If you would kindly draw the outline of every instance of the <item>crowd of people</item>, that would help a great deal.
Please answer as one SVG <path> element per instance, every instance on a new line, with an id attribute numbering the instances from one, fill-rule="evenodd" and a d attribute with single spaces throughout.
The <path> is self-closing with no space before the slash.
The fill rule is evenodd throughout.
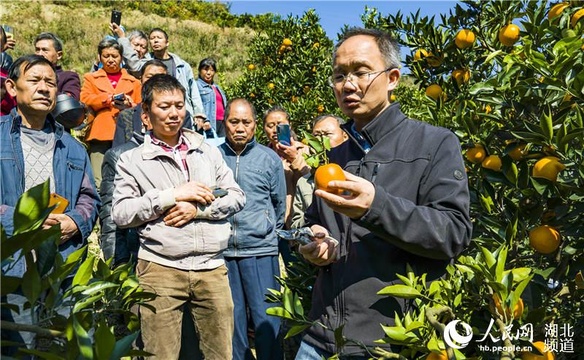
<path id="1" fill-rule="evenodd" d="M 2 31 L 2 116 L 0 120 L 1 192 L 0 218 L 7 235 L 12 235 L 14 209 L 20 194 L 50 178 L 50 191 L 70 201 L 63 213 L 49 215 L 43 227 L 61 226 L 60 254 L 64 257 L 85 244 L 98 221 L 102 254 L 114 267 L 132 261 L 141 287 L 157 296 L 138 310 L 141 324 L 140 348 L 160 359 L 178 359 L 182 348 L 196 345 L 201 359 L 283 359 L 281 320 L 265 312 L 276 304 L 265 302 L 266 293 L 279 287 L 280 262 L 306 261 L 320 268 L 313 290 L 310 318 L 316 323 L 304 332 L 295 359 L 314 360 L 339 354 L 350 359 L 368 359 L 367 347 L 382 346 L 374 341 L 385 337 L 380 324 L 394 325 L 394 315 L 409 306 L 405 301 L 376 295 L 382 287 L 398 282 L 407 265 L 431 279 L 444 275 L 447 263 L 469 244 L 471 231 L 468 184 L 458 140 L 452 132 L 407 118 L 389 98 L 400 79 L 398 44 L 385 32 L 357 28 L 346 31 L 333 50 L 331 86 L 345 119 L 328 113 L 312 120 L 312 134 L 330 138 L 329 160 L 344 167 L 346 180 L 329 182 L 335 193 L 314 188 L 313 171 L 303 157 L 309 150 L 292 131 L 289 144 L 278 139 L 277 126 L 292 123 L 286 108 L 274 106 L 259 117 L 252 102 L 244 98 L 230 99 L 216 82 L 217 60 L 207 57 L 199 62 L 197 80 L 190 65 L 169 49 L 169 35 L 162 29 L 129 32 L 112 22 L 110 35 L 97 44 L 97 59 L 91 71 L 81 77 L 58 66 L 64 46 L 56 34 L 42 32 L 35 40 L 35 53 L 12 61 L 6 51 L 15 46 Z M 54 116 L 57 95 L 64 94 L 85 104 L 88 113 L 84 121 L 84 148 Z M 26 304 L 24 296 L 18 292 L 3 298 L 2 320 L 31 324 L 30 312 L 13 310 Z M 275 230 L 309 227 L 313 234 L 311 243 L 292 249 L 289 242 L 279 239 Z M 2 338 L 32 348 L 35 339 L 30 332 L 2 332 Z M 27 267 L 21 257 L 1 270 L 6 274 L 22 277 Z M 341 348 L 335 343 L 335 330 L 343 325 L 343 336 L 354 341 Z M 190 315 L 195 328 L 192 333 L 183 331 L 184 314 Z M 269 144 L 260 144 L 255 138 L 257 126 L 262 126 Z M 2 347 L 2 355 L 16 355 L 17 346 Z M 225 139 L 220 145 L 209 142 L 210 137 Z"/>

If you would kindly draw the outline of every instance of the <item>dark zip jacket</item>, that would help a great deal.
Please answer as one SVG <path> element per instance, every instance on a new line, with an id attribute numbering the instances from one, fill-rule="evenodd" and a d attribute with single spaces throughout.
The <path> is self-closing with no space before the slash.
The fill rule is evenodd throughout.
<path id="1" fill-rule="evenodd" d="M 363 128 L 361 134 L 373 146 L 367 154 L 350 133 L 351 121 L 343 127 L 351 139 L 331 151 L 329 158 L 347 171 L 370 181 L 375 185 L 375 196 L 370 208 L 361 218 L 355 220 L 334 212 L 319 198 L 315 196 L 313 204 L 307 211 L 306 217 L 308 224 L 320 224 L 329 230 L 332 236 L 340 241 L 340 260 L 320 269 L 314 288 L 310 316 L 330 329 L 314 326 L 308 330 L 304 340 L 316 347 L 331 352 L 341 351 L 343 355 L 366 355 L 365 351 L 357 345 L 350 344 L 341 349 L 336 349 L 333 330 L 344 325 L 343 334 L 348 340 L 355 340 L 371 348 L 381 345 L 373 342 L 385 336 L 381 325 L 394 325 L 394 311 L 401 315 L 407 303 L 395 298 L 379 296 L 377 292 L 390 284 L 401 283 L 396 274 L 406 274 L 406 264 L 410 265 L 417 275 L 428 273 L 427 279 L 432 280 L 444 275 L 447 264 L 469 244 L 472 228 L 469 213 L 469 190 L 459 142 L 456 136 L 449 130 L 406 118 L 398 104 L 391 105 Z M 390 349 L 389 345 L 383 345 L 384 349 Z"/>

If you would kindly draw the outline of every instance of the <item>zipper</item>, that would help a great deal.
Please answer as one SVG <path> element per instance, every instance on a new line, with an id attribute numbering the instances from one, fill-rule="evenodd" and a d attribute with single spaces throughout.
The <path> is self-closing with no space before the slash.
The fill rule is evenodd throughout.
<path id="1" fill-rule="evenodd" d="M 233 234 L 233 246 L 235 254 L 233 255 L 237 255 L 237 214 L 233 214 L 235 215 L 232 215 L 233 221 L 233 230 L 232 228 Z M 239 177 L 238 179 L 239 171 L 240 155 L 236 154 L 235 172 L 234 176 L 236 183 L 240 184 L 239 183 Z"/>

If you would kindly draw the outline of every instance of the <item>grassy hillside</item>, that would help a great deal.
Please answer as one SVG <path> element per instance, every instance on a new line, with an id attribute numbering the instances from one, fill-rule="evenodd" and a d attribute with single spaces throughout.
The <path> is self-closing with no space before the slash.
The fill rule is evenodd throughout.
<path id="1" fill-rule="evenodd" d="M 33 40 L 40 32 L 49 31 L 58 35 L 64 41 L 64 57 L 61 63 L 65 69 L 72 69 L 81 74 L 88 72 L 97 55 L 97 45 L 104 36 L 110 33 L 108 27 L 112 7 L 104 7 L 91 1 L 78 1 L 62 2 L 58 5 L 45 1 L 21 1 L 3 0 L 0 9 L 0 23 L 13 25 L 18 46 L 11 53 L 15 58 L 23 54 L 34 52 Z M 122 23 L 127 30 L 139 29 L 147 32 L 152 27 L 161 27 L 168 32 L 170 40 L 170 51 L 176 53 L 196 68 L 201 59 L 211 56 L 217 59 L 219 66 L 219 82 L 227 87 L 234 82 L 244 69 L 247 52 L 247 47 L 255 31 L 245 28 L 223 28 L 197 21 L 165 18 L 152 14 L 147 15 L 138 10 L 123 10 Z"/>

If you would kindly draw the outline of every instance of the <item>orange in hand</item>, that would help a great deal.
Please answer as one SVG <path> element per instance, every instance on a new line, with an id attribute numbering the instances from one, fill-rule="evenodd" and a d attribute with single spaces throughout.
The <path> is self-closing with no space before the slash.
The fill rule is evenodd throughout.
<path id="1" fill-rule="evenodd" d="M 337 190 L 329 188 L 328 185 L 330 181 L 345 181 L 346 179 L 342 168 L 338 164 L 331 163 L 318 167 L 315 173 L 315 180 L 316 188 L 326 191 L 330 193 L 337 193 Z"/>

